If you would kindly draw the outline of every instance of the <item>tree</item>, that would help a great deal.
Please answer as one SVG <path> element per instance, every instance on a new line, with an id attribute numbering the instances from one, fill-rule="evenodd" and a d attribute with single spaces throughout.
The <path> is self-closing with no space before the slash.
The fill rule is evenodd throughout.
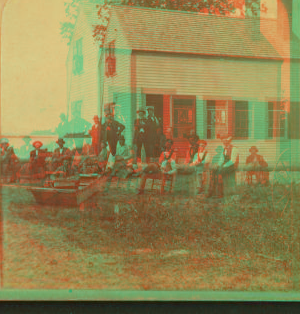
<path id="1" fill-rule="evenodd" d="M 261 0 L 109 0 L 69 0 L 65 4 L 66 9 L 65 9 L 67 21 L 61 23 L 61 33 L 64 38 L 69 40 L 68 44 L 69 44 L 73 33 L 79 6 L 81 2 L 95 4 L 95 9 L 98 8 L 98 13 L 99 21 L 98 25 L 94 25 L 94 37 L 100 44 L 100 48 L 103 44 L 109 18 L 109 14 L 110 4 L 120 4 L 130 6 L 154 8 L 164 10 L 173 10 L 195 12 L 210 14 L 221 15 L 247 17 L 258 17 L 261 10 L 265 12 L 267 11 L 265 3 Z M 262 6 L 259 5 L 262 1 Z"/>

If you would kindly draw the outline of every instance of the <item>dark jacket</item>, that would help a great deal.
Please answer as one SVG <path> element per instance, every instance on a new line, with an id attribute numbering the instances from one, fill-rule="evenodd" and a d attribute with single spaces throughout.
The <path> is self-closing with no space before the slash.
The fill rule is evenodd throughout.
<path id="1" fill-rule="evenodd" d="M 147 119 L 136 119 L 134 122 L 134 131 L 133 144 L 137 144 L 137 142 L 143 142 L 145 140 L 146 124 Z M 141 132 L 141 129 L 145 130 L 143 131 L 145 132 Z"/>
<path id="2" fill-rule="evenodd" d="M 145 140 L 146 142 L 151 143 L 152 143 L 154 146 L 157 140 L 157 130 L 159 126 L 159 123 L 156 117 L 148 117 L 146 121 L 146 125 Z"/>

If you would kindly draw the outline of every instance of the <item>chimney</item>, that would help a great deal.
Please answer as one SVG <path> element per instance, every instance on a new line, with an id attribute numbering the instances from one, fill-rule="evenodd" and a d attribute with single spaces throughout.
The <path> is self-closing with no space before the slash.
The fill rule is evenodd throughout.
<path id="1" fill-rule="evenodd" d="M 245 16 L 248 20 L 249 18 L 250 29 L 251 35 L 253 40 L 256 40 L 260 38 L 260 32 L 261 34 L 260 27 L 260 16 L 261 0 L 259 0 L 256 2 L 250 1 L 245 0 Z"/>

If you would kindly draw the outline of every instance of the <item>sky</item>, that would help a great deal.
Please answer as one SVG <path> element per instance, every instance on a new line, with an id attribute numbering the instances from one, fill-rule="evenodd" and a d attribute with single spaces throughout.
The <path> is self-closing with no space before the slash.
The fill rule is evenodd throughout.
<path id="1" fill-rule="evenodd" d="M 60 23 L 65 17 L 63 0 L 10 0 L 4 9 L 2 29 L 2 97 L 1 102 L 2 134 L 10 135 L 15 134 L 24 135 L 36 130 L 54 129 L 59 122 L 59 116 L 61 112 L 66 112 L 66 68 L 65 64 L 68 51 L 68 47 L 61 37 L 60 32 Z"/>
<path id="2" fill-rule="evenodd" d="M 26 135 L 36 130 L 42 130 L 53 129 L 58 125 L 60 113 L 66 112 L 67 104 L 67 95 L 66 68 L 65 64 L 68 51 L 68 47 L 61 37 L 60 32 L 60 22 L 65 20 L 64 0 L 10 0 L 4 9 L 2 29 L 2 80 L 1 109 L 2 135 Z M 276 17 L 276 0 L 264 0 L 269 8 L 268 17 Z"/>

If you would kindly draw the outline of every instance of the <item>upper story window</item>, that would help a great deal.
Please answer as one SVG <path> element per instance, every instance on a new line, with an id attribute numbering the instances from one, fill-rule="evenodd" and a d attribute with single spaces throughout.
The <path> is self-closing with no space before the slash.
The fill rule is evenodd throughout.
<path id="1" fill-rule="evenodd" d="M 83 62 L 82 43 L 82 37 L 81 39 L 77 40 L 74 45 L 73 48 L 73 73 L 76 75 L 82 73 L 83 69 Z"/>
<path id="2" fill-rule="evenodd" d="M 106 76 L 109 77 L 113 77 L 115 74 L 116 76 L 116 65 L 115 46 L 115 41 L 111 41 L 108 46 L 107 50 L 106 51 Z"/>

